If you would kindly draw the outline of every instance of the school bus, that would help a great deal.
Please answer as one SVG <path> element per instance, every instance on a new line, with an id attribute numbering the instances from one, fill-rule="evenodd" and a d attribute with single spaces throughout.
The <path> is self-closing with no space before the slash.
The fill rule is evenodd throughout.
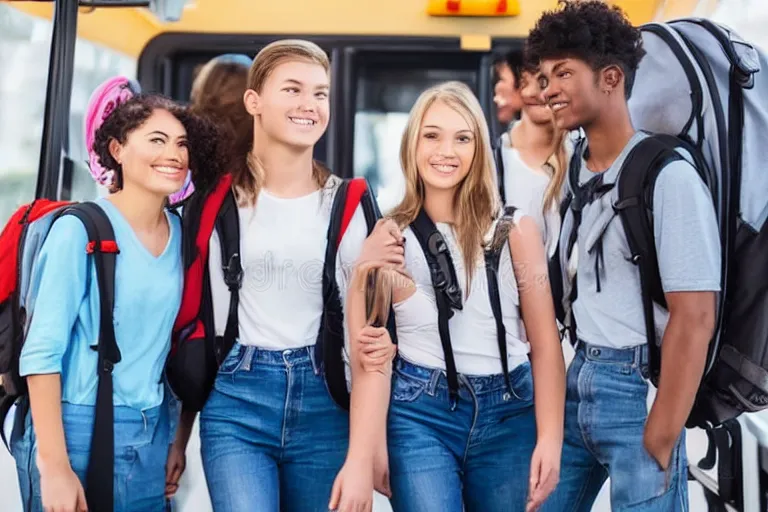
<path id="1" fill-rule="evenodd" d="M 255 54 L 265 44 L 282 37 L 300 37 L 314 41 L 327 50 L 332 63 L 333 86 L 331 123 L 315 154 L 340 176 L 364 175 L 377 192 L 383 208 L 393 204 L 400 194 L 400 173 L 397 159 L 397 144 L 408 111 L 420 92 L 433 83 L 450 79 L 462 80 L 472 87 L 485 111 L 494 137 L 502 128 L 496 124 L 491 89 L 493 52 L 518 47 L 542 11 L 556 7 L 558 0 L 285 0 L 277 3 L 258 0 L 79 0 L 54 2 L 12 2 L 16 9 L 30 15 L 55 21 L 51 55 L 48 94 L 60 98 L 47 106 L 36 194 L 42 197 L 67 197 L 79 175 L 71 170 L 84 159 L 67 157 L 69 153 L 79 154 L 80 148 L 64 139 L 69 114 L 75 38 L 106 47 L 135 60 L 135 75 L 144 90 L 163 93 L 180 101 L 187 100 L 195 71 L 204 61 L 223 53 Z M 697 0 L 614 0 L 636 24 L 685 15 L 714 2 Z M 64 148 L 65 158 L 60 166 L 59 148 Z M 69 132 L 82 131 L 77 123 Z M 73 143 L 81 141 L 70 134 Z"/>
<path id="2" fill-rule="evenodd" d="M 91 199 L 96 191 L 86 172 L 74 172 L 85 161 L 82 140 L 82 94 L 73 96 L 73 87 L 86 88 L 76 64 L 77 48 L 88 46 L 112 51 L 106 58 L 114 60 L 110 69 L 137 79 L 145 91 L 160 92 L 180 101 L 187 100 L 196 69 L 207 60 L 223 53 L 242 53 L 252 56 L 272 40 L 296 36 L 316 42 L 328 52 L 332 65 L 332 121 L 315 154 L 340 176 L 367 176 L 384 209 L 396 201 L 400 173 L 397 148 L 407 114 L 419 93 L 434 83 L 450 79 L 461 80 L 472 87 L 484 109 L 493 135 L 499 134 L 492 98 L 492 54 L 521 46 L 532 25 L 544 10 L 555 8 L 558 0 L 283 0 L 279 2 L 258 0 L 60 0 L 54 1 L 16 1 L 0 4 L 0 16 L 10 10 L 41 20 L 50 20 L 53 26 L 47 70 L 39 164 L 34 170 L 34 186 L 28 195 L 4 199 L 3 169 L 0 161 L 0 204 L 4 207 L 36 197 L 63 199 Z M 635 24 L 690 15 L 706 16 L 714 10 L 719 0 L 605 0 L 622 7 Z M 95 73 L 91 88 L 104 78 Z M 7 217 L 0 208 L 0 221 Z"/>

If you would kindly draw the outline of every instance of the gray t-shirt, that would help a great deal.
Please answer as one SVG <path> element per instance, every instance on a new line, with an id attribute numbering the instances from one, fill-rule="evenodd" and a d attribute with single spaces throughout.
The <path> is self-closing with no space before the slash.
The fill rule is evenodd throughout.
<path id="1" fill-rule="evenodd" d="M 577 240 L 578 248 L 577 278 L 578 296 L 573 305 L 573 314 L 576 320 L 578 337 L 591 344 L 616 348 L 627 348 L 647 343 L 638 269 L 630 260 L 631 255 L 620 218 L 613 212 L 612 203 L 617 199 L 617 187 L 600 199 L 584 207 Z M 654 236 L 663 290 L 667 292 L 684 291 L 720 291 L 721 261 L 719 231 L 710 193 L 692 165 L 687 160 L 678 160 L 667 165 L 659 174 L 653 195 Z M 603 183 L 615 183 L 622 165 L 631 149 L 648 135 L 638 131 L 603 176 Z M 656 305 L 655 317 L 658 343 L 661 343 L 668 316 L 667 312 Z M 580 183 L 584 183 L 595 175 L 582 159 Z M 599 235 L 602 231 L 602 260 L 596 264 L 599 252 Z M 566 246 L 568 233 L 564 230 L 561 245 Z"/>

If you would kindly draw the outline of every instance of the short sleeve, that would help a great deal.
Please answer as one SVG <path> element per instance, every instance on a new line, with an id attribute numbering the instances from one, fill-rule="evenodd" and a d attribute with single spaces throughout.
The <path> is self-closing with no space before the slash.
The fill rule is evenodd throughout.
<path id="1" fill-rule="evenodd" d="M 36 297 L 30 325 L 23 348 L 20 361 L 20 373 L 23 377 L 27 375 L 60 373 L 62 368 L 62 360 L 70 341 L 75 323 L 88 286 L 88 256 L 86 252 L 87 234 L 82 222 L 74 216 L 63 216 L 53 224 L 33 266 L 30 290 Z"/>
<path id="2" fill-rule="evenodd" d="M 685 161 L 679 160 L 669 164 L 659 173 L 654 190 L 653 204 L 654 234 L 662 283 L 664 292 L 691 291 L 720 291 L 721 263 L 721 249 L 719 231 L 715 212 L 710 193 L 692 165 Z"/>

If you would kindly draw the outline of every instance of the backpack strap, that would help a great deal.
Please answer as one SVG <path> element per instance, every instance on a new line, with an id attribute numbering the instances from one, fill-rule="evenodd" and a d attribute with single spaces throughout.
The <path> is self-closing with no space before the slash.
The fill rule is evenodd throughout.
<path id="1" fill-rule="evenodd" d="M 410 225 L 422 249 L 427 261 L 434 290 L 438 314 L 438 328 L 446 366 L 446 370 L 451 406 L 451 410 L 455 409 L 458 403 L 458 376 L 450 338 L 449 321 L 453 314 L 452 308 L 462 310 L 462 295 L 448 246 L 442 235 L 422 207 L 414 221 Z"/>
<path id="2" fill-rule="evenodd" d="M 204 327 L 199 318 L 203 290 L 204 276 L 207 268 L 210 238 L 213 232 L 218 215 L 227 196 L 231 192 L 232 176 L 228 174 L 221 178 L 212 192 L 206 196 L 193 195 L 185 209 L 183 220 L 184 241 L 183 246 L 185 269 L 184 285 L 181 304 L 173 329 L 174 334 L 186 329 L 194 329 L 192 336 L 198 337 L 203 335 Z"/>
<path id="3" fill-rule="evenodd" d="M 569 191 L 561 206 L 561 215 L 562 219 L 570 209 L 573 221 L 565 249 L 567 258 L 569 258 L 578 238 L 578 232 L 582 216 L 583 200 L 580 193 L 579 177 L 581 170 L 581 163 L 587 142 L 586 138 L 582 138 L 577 141 L 569 166 L 567 178 Z M 566 319 L 562 300 L 564 292 L 560 281 L 554 291 L 558 291 L 561 299 L 556 301 L 556 314 L 561 315 L 563 323 L 569 334 L 569 341 L 574 347 L 578 341 L 576 320 L 574 315 L 570 314 L 570 319 Z M 568 300 L 571 305 L 576 301 L 578 294 L 578 279 L 574 275 Z M 554 264 L 558 276 L 562 276 L 565 269 L 561 268 L 560 258 L 556 256 Z"/>
<path id="4" fill-rule="evenodd" d="M 243 279 L 243 272 L 240 253 L 240 237 L 238 208 L 231 188 L 226 195 L 216 218 L 215 229 L 218 235 L 222 261 L 223 279 L 230 292 L 230 302 L 226 325 L 223 336 L 217 336 L 214 343 L 217 362 L 220 365 L 229 353 L 239 336 L 239 320 L 238 316 L 239 302 L 239 293 Z"/>
<path id="5" fill-rule="evenodd" d="M 334 198 L 327 235 L 327 242 L 322 281 L 323 297 L 323 311 L 320 330 L 315 347 L 315 359 L 322 362 L 330 395 L 338 405 L 348 411 L 350 399 L 346 381 L 346 375 L 342 354 L 344 347 L 344 319 L 340 292 L 336 279 L 336 265 L 338 250 L 357 209 L 361 205 L 367 224 L 367 232 L 369 236 L 381 215 L 364 177 L 342 181 Z"/>
<path id="6" fill-rule="evenodd" d="M 493 152 L 496 166 L 498 187 L 502 205 L 506 204 L 505 188 L 504 183 L 504 178 L 505 170 L 503 158 L 503 139 L 501 135 L 497 140 L 493 148 Z"/>
<path id="7" fill-rule="evenodd" d="M 485 251 L 485 265 L 488 284 L 489 298 L 496 325 L 497 339 L 503 373 L 507 390 L 511 395 L 513 391 L 509 375 L 508 356 L 506 337 L 506 330 L 503 321 L 498 279 L 498 272 L 501 254 L 504 244 L 501 244 L 497 249 Z M 504 209 L 503 218 L 513 219 L 516 211 L 515 207 L 511 206 Z"/>
<path id="8" fill-rule="evenodd" d="M 656 341 L 655 325 L 653 307 L 654 301 L 666 309 L 666 304 L 659 271 L 653 227 L 652 210 L 653 192 L 656 180 L 661 170 L 669 163 L 683 158 L 668 143 L 654 136 L 649 136 L 635 146 L 625 160 L 618 178 L 618 200 L 614 207 L 622 221 L 631 255 L 631 260 L 638 268 L 641 285 L 643 306 L 648 344 L 650 377 L 653 384 L 657 386 L 660 373 L 660 349 Z"/>
<path id="9" fill-rule="evenodd" d="M 72 215 L 80 219 L 85 226 L 89 241 L 85 251 L 92 255 L 99 288 L 100 314 L 100 325 L 98 345 L 92 348 L 98 351 L 98 361 L 97 365 L 98 383 L 93 433 L 85 485 L 86 496 L 89 510 L 113 510 L 114 448 L 114 424 L 112 371 L 121 358 L 120 351 L 116 341 L 113 321 L 116 257 L 119 251 L 116 243 L 112 226 L 104 211 L 96 203 L 81 203 L 65 208 L 60 215 Z"/>

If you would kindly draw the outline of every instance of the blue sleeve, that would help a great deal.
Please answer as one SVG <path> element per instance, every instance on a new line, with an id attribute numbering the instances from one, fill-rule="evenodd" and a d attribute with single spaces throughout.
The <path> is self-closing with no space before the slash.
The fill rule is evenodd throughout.
<path id="1" fill-rule="evenodd" d="M 30 325 L 23 347 L 20 360 L 20 375 L 25 375 L 62 373 L 62 360 L 70 342 L 74 325 L 86 294 L 88 279 L 88 256 L 85 251 L 87 242 L 86 230 L 80 220 L 73 216 L 63 216 L 53 224 L 35 262 L 30 290 L 36 296 Z"/>
<path id="2" fill-rule="evenodd" d="M 721 248 L 718 224 L 710 193 L 692 165 L 684 161 L 675 161 L 662 170 L 655 185 L 653 203 L 654 232 L 661 279 L 664 292 L 693 291 L 720 291 L 721 263 Z"/>

